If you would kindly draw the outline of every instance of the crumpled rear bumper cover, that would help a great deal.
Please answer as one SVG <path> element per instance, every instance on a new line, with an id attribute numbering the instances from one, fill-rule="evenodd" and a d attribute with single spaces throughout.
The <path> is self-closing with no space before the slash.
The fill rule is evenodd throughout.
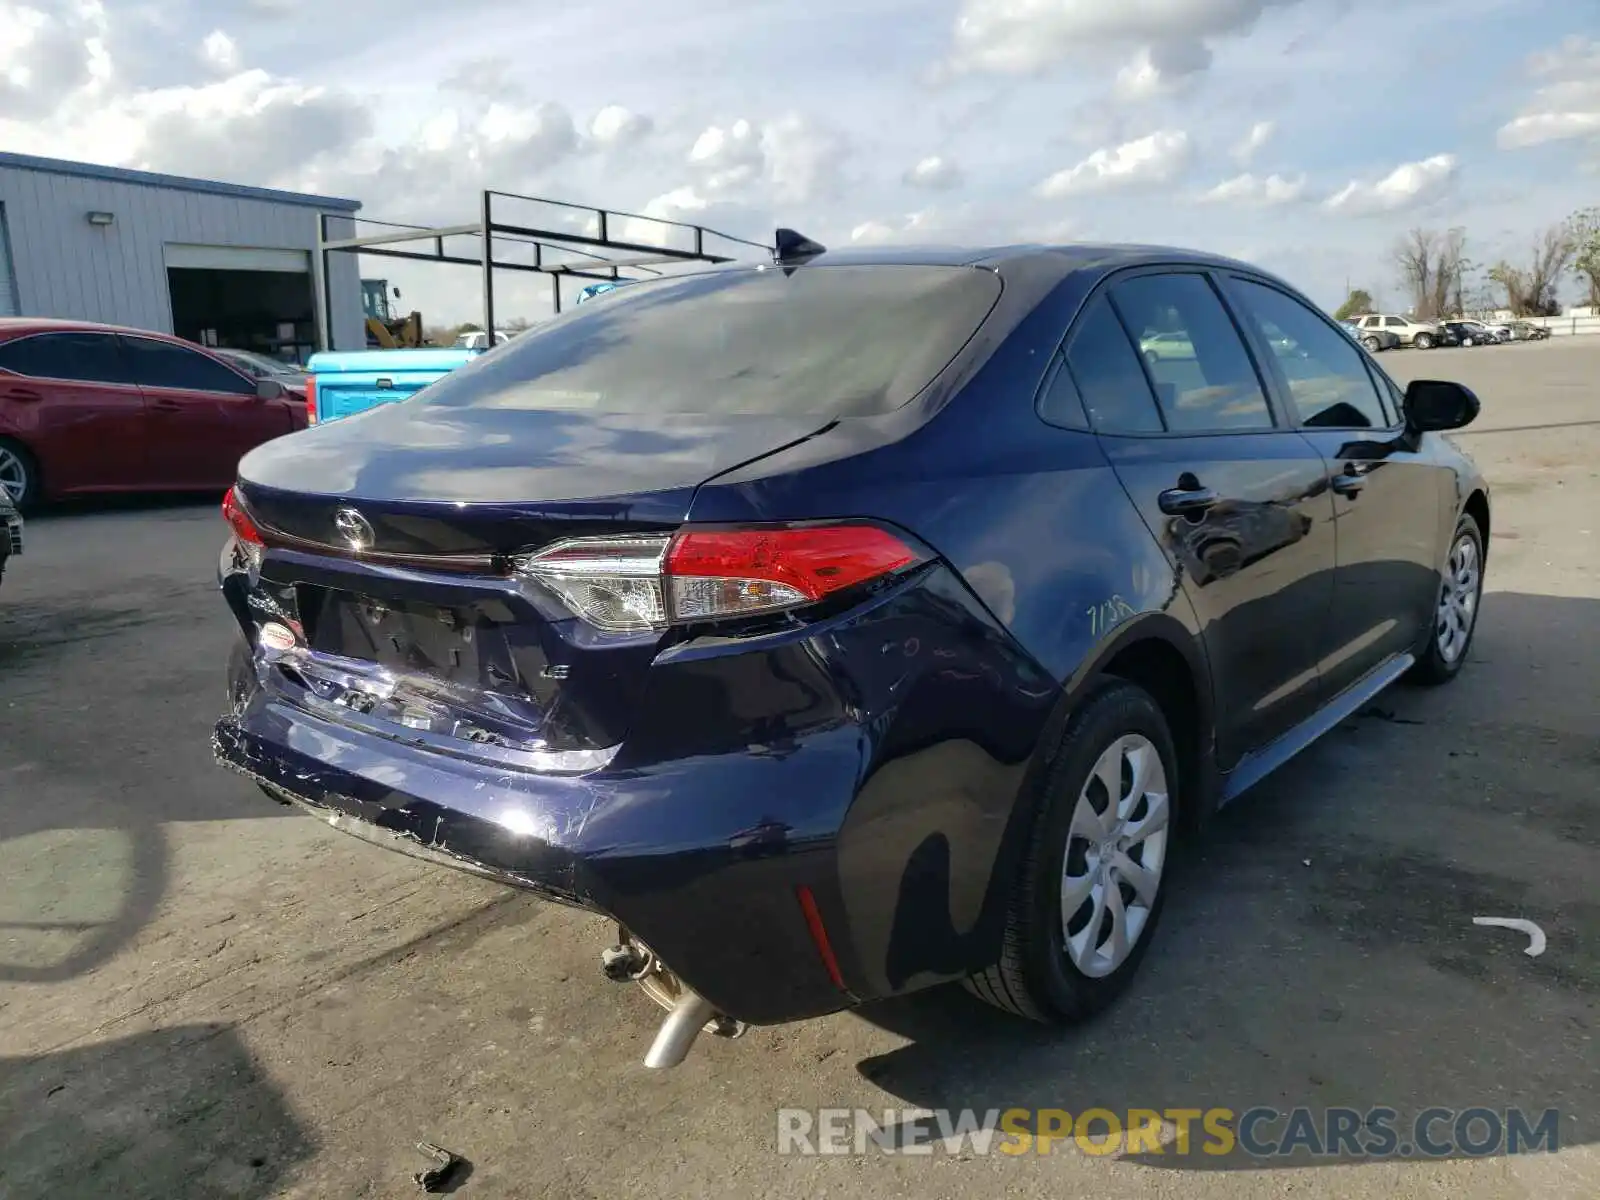
<path id="1" fill-rule="evenodd" d="M 218 762 L 255 780 L 270 796 L 328 822 L 333 828 L 407 855 L 521 888 L 548 900 L 612 917 L 634 932 L 719 1012 L 756 1025 L 810 1018 L 850 1006 L 854 999 L 835 985 L 818 955 L 795 888 L 831 875 L 828 846 L 768 844 L 757 831 L 744 837 L 685 831 L 676 843 L 664 843 L 647 811 L 691 783 L 652 776 L 556 777 L 472 769 L 403 743 L 331 722 L 258 692 L 236 703 L 214 728 L 213 749 Z M 746 821 L 744 814 L 726 812 L 727 821 Z"/>
<path id="2" fill-rule="evenodd" d="M 480 827 L 486 824 L 460 812 L 420 804 L 414 809 L 398 810 L 340 789 L 356 782 L 347 777 L 333 778 L 313 759 L 263 742 L 226 718 L 215 727 L 213 749 L 218 762 L 256 781 L 268 795 L 359 839 L 419 859 L 536 892 L 546 899 L 598 912 L 603 910 L 576 890 L 576 861 L 567 853 L 544 854 L 546 876 L 536 876 L 528 871 L 527 846 L 514 853 L 505 834 Z M 462 850 L 463 846 L 480 847 L 481 858 Z M 276 781 L 288 778 L 294 780 L 294 791 Z"/>

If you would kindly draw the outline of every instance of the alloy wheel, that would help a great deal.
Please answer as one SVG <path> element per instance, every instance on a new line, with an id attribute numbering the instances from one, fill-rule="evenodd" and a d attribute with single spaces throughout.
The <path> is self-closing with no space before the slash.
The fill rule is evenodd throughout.
<path id="1" fill-rule="evenodd" d="M 30 482 L 27 464 L 16 452 L 5 446 L 0 446 L 0 487 L 4 489 L 14 503 L 20 506 L 28 491 Z"/>
<path id="2" fill-rule="evenodd" d="M 1447 663 L 1454 663 L 1466 649 L 1475 621 L 1480 597 L 1481 563 L 1477 542 L 1469 534 L 1461 534 L 1453 546 L 1445 568 L 1436 617 L 1436 642 L 1440 656 Z"/>
<path id="3" fill-rule="evenodd" d="M 1170 798 L 1164 765 L 1157 747 L 1142 734 L 1129 734 L 1115 740 L 1099 757 L 1081 791 L 1074 811 L 1064 858 L 1061 887 L 1061 915 L 1067 955 L 1082 974 L 1097 978 L 1111 974 L 1126 960 L 1148 924 L 1159 890 L 1167 856 Z"/>

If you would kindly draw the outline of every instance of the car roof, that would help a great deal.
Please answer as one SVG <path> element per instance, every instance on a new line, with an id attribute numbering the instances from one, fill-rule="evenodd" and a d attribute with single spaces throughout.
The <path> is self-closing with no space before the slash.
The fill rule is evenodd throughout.
<path id="1" fill-rule="evenodd" d="M 811 265 L 868 265 L 872 264 L 985 266 L 1000 269 L 1023 261 L 1059 263 L 1064 272 L 1093 267 L 1111 269 L 1148 263 L 1189 263 L 1260 271 L 1250 264 L 1221 255 L 1168 245 L 1087 242 L 1058 244 L 1025 243 L 992 245 L 937 245 L 849 247 L 828 250 L 805 261 Z"/>
<path id="2" fill-rule="evenodd" d="M 0 317 L 0 339 L 40 332 L 83 332 L 124 333 L 172 341 L 183 341 L 170 334 L 157 331 L 92 322 L 58 318 L 32 317 Z"/>

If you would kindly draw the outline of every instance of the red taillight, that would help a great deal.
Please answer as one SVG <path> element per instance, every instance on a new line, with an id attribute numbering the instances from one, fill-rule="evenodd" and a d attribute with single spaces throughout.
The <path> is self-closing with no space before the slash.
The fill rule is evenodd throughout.
<path id="1" fill-rule="evenodd" d="M 317 388 L 315 375 L 308 375 L 306 379 L 305 391 L 307 424 L 316 424 L 318 420 L 317 407 Z"/>
<path id="2" fill-rule="evenodd" d="M 224 498 L 222 505 L 222 514 L 236 536 L 241 542 L 255 546 L 264 546 L 264 540 L 255 524 L 238 499 L 234 488 L 230 488 Z"/>
<path id="3" fill-rule="evenodd" d="M 685 528 L 674 534 L 572 539 L 517 561 L 518 569 L 551 587 L 573 611 L 601 629 L 616 632 L 640 632 L 679 623 L 703 621 L 773 612 L 813 603 L 843 589 L 876 579 L 921 561 L 922 555 L 890 532 L 867 523 L 793 527 L 726 529 Z"/>
<path id="4" fill-rule="evenodd" d="M 816 601 L 840 589 L 871 580 L 917 561 L 917 554 L 890 533 L 871 525 L 834 526 L 716 531 L 682 530 L 675 538 L 666 558 L 666 572 L 680 588 L 695 580 L 695 588 L 737 603 L 751 583 L 786 589 L 793 601 Z"/>

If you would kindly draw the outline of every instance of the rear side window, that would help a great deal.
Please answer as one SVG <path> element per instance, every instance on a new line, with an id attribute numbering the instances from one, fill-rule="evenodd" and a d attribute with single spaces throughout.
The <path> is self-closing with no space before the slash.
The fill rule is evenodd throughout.
<path id="1" fill-rule="evenodd" d="M 1113 301 L 1145 359 L 1168 430 L 1177 433 L 1272 429 L 1274 419 L 1247 349 L 1208 279 L 1197 273 L 1139 275 L 1113 287 Z"/>
<path id="2" fill-rule="evenodd" d="M 905 404 L 928 385 L 971 338 L 998 300 L 1002 284 L 992 271 L 957 266 L 878 265 L 727 270 L 635 283 L 602 295 L 433 384 L 413 402 L 431 408 L 488 408 L 696 414 L 774 414 L 843 417 L 884 413 Z"/>
<path id="3" fill-rule="evenodd" d="M 1254 282 L 1237 279 L 1230 282 L 1230 290 L 1239 300 L 1245 319 L 1253 324 L 1272 352 L 1285 380 L 1300 422 L 1307 427 L 1336 428 L 1388 428 L 1392 422 L 1385 412 L 1361 351 L 1313 310 L 1279 290 Z"/>
<path id="4" fill-rule="evenodd" d="M 1095 430 L 1105 433 L 1161 433 L 1164 428 L 1147 378 L 1123 326 L 1103 293 L 1092 299 L 1078 319 L 1067 352 L 1067 365 Z"/>
<path id="5" fill-rule="evenodd" d="M 63 332 L 27 336 L 0 344 L 0 367 L 18 374 L 37 378 L 106 383 L 129 383 L 130 379 L 118 352 L 114 337 L 108 334 Z"/>
<path id="6" fill-rule="evenodd" d="M 235 371 L 200 353 L 167 343 L 145 338 L 124 337 L 122 341 L 135 381 L 144 386 L 255 395 L 255 385 Z"/>

